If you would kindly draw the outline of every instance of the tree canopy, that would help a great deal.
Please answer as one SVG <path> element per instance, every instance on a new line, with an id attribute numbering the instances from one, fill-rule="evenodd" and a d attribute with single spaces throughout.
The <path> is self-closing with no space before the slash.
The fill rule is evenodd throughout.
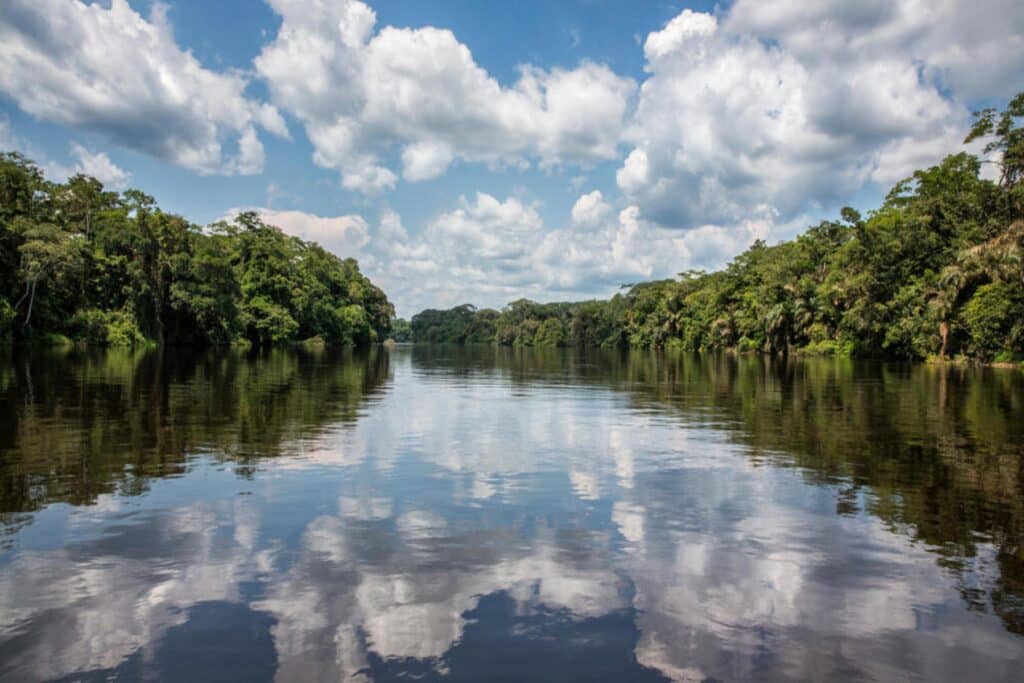
<path id="1" fill-rule="evenodd" d="M 984 360 L 1024 359 L 1024 136 L 1024 92 L 1002 111 L 980 110 L 965 142 L 982 141 L 987 163 L 998 165 L 998 181 L 983 178 L 981 158 L 963 151 L 894 185 L 880 207 L 864 216 L 847 207 L 837 220 L 823 221 L 792 240 L 773 245 L 758 241 L 718 272 L 687 271 L 672 279 L 633 284 L 609 300 L 542 304 L 521 298 L 496 311 L 466 304 L 447 310 L 425 310 L 395 328 L 396 337 L 423 343 L 489 343 L 513 346 L 578 346 L 666 348 L 877 355 L 910 358 L 957 355 Z M 384 293 L 360 273 L 356 260 L 339 258 L 319 246 L 287 235 L 250 212 L 203 229 L 158 208 L 153 198 L 135 189 L 114 194 L 93 178 L 78 175 L 63 183 L 48 182 L 35 164 L 16 153 L 0 154 L 0 335 L 20 340 L 57 335 L 95 344 L 177 343 L 266 345 L 312 338 L 339 345 L 365 345 L 391 334 L 394 310 Z"/>
<path id="2" fill-rule="evenodd" d="M 781 353 L 792 351 L 915 358 L 955 355 L 984 360 L 1022 360 L 1024 354 L 1024 130 L 1018 125 L 1024 113 L 1024 92 L 1002 112 L 989 109 L 977 113 L 976 122 L 965 142 L 980 140 L 1000 170 L 998 182 L 982 178 L 982 160 L 962 151 L 896 184 L 880 207 L 865 217 L 850 208 L 843 209 L 839 219 L 814 225 L 795 239 L 771 246 L 759 240 L 719 272 L 688 271 L 673 279 L 636 284 L 606 301 L 542 304 L 525 300 L 514 301 L 500 311 L 462 306 L 446 311 L 424 311 L 411 319 L 415 342 L 482 342 L 519 346 L 583 346 L 741 350 Z"/>
<path id="3" fill-rule="evenodd" d="M 20 341 L 61 337 L 98 345 L 132 345 L 149 342 L 192 345 L 242 343 L 265 345 L 314 338 L 335 345 L 365 345 L 387 336 L 395 311 L 383 292 L 360 273 L 356 260 L 338 258 L 318 245 L 288 235 L 251 213 L 242 213 L 230 222 L 219 222 L 204 229 L 158 208 L 153 198 L 135 189 L 120 193 L 106 191 L 98 180 L 78 174 L 64 183 L 49 182 L 33 162 L 16 153 L 0 154 L 0 336 Z"/>

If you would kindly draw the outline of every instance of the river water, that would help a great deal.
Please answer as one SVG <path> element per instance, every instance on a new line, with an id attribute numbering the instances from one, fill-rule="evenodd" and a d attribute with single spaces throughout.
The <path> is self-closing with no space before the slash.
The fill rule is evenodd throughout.
<path id="1" fill-rule="evenodd" d="M 54 353 L 0 358 L 0 680 L 637 680 L 1020 681 L 1024 658 L 1024 372 L 857 361 L 416 346 L 366 352 Z"/>

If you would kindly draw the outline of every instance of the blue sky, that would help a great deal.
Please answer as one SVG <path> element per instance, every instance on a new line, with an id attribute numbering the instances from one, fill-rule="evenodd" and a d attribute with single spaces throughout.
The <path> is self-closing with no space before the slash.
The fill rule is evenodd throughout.
<path id="1" fill-rule="evenodd" d="M 591 1 L 537 2 L 296 0 L 144 1 L 12 0 L 0 13 L 0 146 L 29 153 L 55 178 L 85 170 L 117 189 L 135 185 L 156 197 L 162 207 L 204 225 L 241 208 L 256 209 L 288 232 L 319 241 L 342 256 L 355 256 L 407 317 L 421 308 L 469 302 L 496 307 L 521 295 L 548 301 L 606 296 L 624 283 L 721 265 L 756 239 L 783 240 L 847 203 L 867 209 L 900 177 L 959 149 L 972 107 L 1003 102 L 1024 86 L 1024 8 L 1005 0 L 933 3 L 825 0 L 812 6 L 780 0 L 739 0 L 731 4 Z"/>

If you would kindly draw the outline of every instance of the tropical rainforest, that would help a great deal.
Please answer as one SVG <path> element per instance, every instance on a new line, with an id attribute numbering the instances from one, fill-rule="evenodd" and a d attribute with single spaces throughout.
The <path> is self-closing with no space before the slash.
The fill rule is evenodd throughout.
<path id="1" fill-rule="evenodd" d="M 382 291 L 361 274 L 356 260 L 341 258 L 262 222 L 255 213 L 242 213 L 230 222 L 219 222 L 205 229 L 158 208 L 153 198 L 139 191 L 110 192 L 96 179 L 79 174 L 62 183 L 48 182 L 37 165 L 17 153 L 0 154 L 0 336 L 16 342 L 77 342 L 89 344 L 131 346 L 149 343 L 185 345 L 268 345 L 304 340 L 333 345 L 366 345 L 386 337 L 395 311 Z"/>
<path id="2" fill-rule="evenodd" d="M 877 355 L 902 358 L 957 357 L 987 361 L 1020 361 L 1024 354 L 1024 130 L 1018 125 L 1024 114 L 1024 93 L 1017 95 L 1003 112 L 988 109 L 978 112 L 966 143 L 980 141 L 997 170 L 998 179 L 986 179 L 980 157 L 964 152 L 949 156 L 936 166 L 915 173 L 892 188 L 881 206 L 865 216 L 850 208 L 842 209 L 840 220 L 821 222 L 795 239 L 770 246 L 759 240 L 719 272 L 687 271 L 672 279 L 636 284 L 606 301 L 543 304 L 519 299 L 499 311 L 464 305 L 447 310 L 425 310 L 400 326 L 413 342 L 485 343 L 516 346 L 581 346 L 741 350 L 780 353 L 792 351 L 841 355 Z"/>
<path id="3" fill-rule="evenodd" d="M 981 141 L 986 159 L 960 151 L 896 184 L 879 207 L 865 216 L 847 207 L 837 220 L 820 222 L 793 240 L 771 246 L 759 240 L 719 272 L 687 271 L 675 278 L 632 285 L 609 300 L 560 303 L 512 302 L 500 311 L 464 305 L 447 310 L 425 310 L 408 321 L 394 319 L 394 309 L 384 293 L 360 272 L 356 260 L 339 258 L 315 244 L 291 237 L 249 212 L 204 229 L 158 208 L 153 198 L 137 190 L 110 192 L 95 179 L 79 174 L 62 183 L 48 182 L 37 165 L 17 153 L 0 154 L 0 335 L 16 342 L 65 340 L 102 345 L 157 343 L 201 345 L 270 345 L 311 339 L 330 345 L 365 345 L 386 339 L 432 343 L 484 343 L 513 346 L 570 346 L 711 349 L 921 358 L 954 356 L 987 361 L 1017 361 L 1024 358 L 1024 128 L 1023 92 L 1004 111 L 980 110 L 965 142 Z M 998 178 L 985 178 L 983 163 L 995 164 Z"/>

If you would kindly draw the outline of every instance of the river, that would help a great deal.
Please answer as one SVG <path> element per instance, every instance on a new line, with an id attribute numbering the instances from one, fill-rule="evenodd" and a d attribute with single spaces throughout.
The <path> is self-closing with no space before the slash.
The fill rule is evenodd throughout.
<path id="1" fill-rule="evenodd" d="M 1016 371 L 852 361 L 558 350 L 402 346 L 365 352 L 56 352 L 0 359 L 0 680 L 590 680 L 594 681 L 1019 680 L 1024 663 L 1024 374 Z"/>

